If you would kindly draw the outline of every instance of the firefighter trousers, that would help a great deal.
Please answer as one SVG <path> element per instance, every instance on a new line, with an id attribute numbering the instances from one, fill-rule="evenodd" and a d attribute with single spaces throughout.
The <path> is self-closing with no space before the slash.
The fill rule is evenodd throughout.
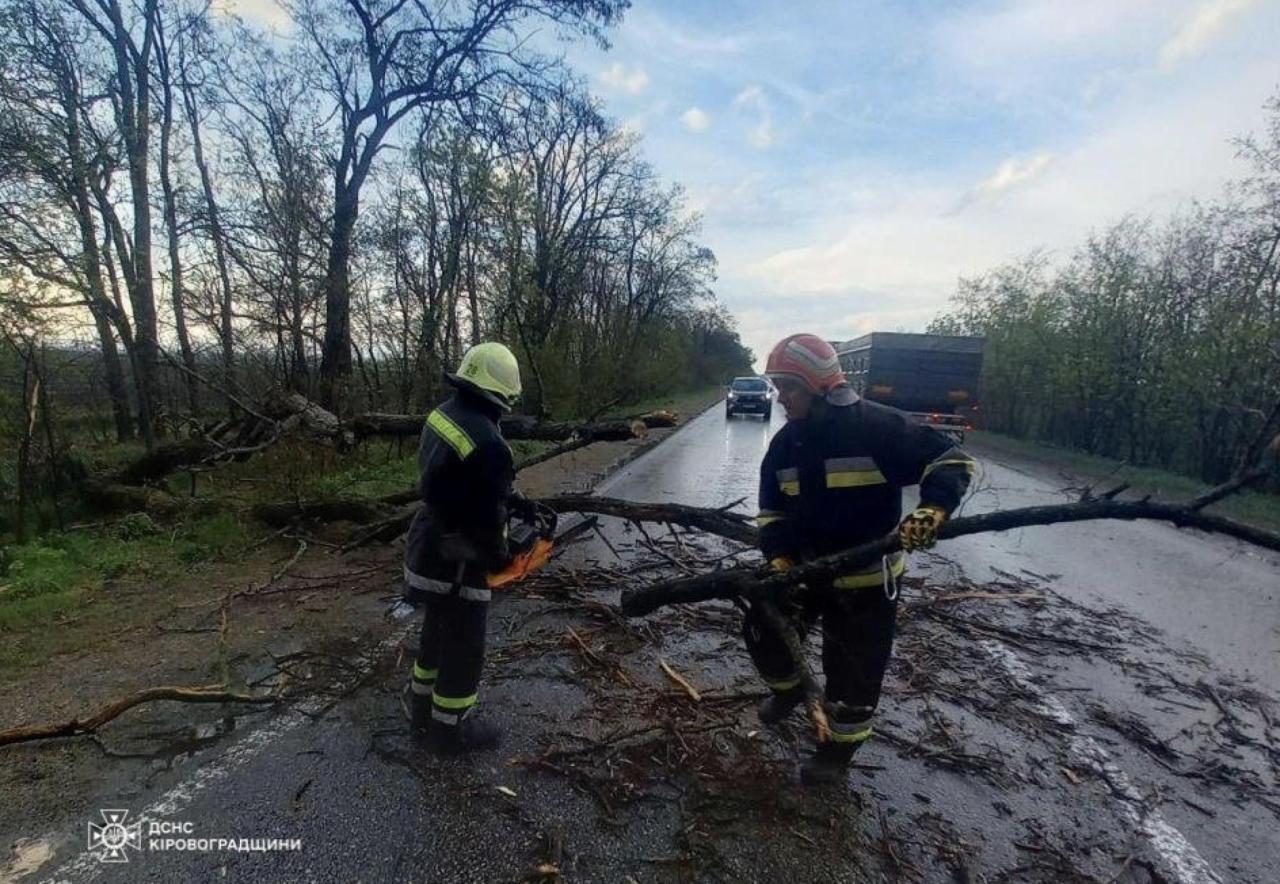
<path id="1" fill-rule="evenodd" d="M 863 588 L 830 590 L 820 593 L 797 590 L 793 599 L 783 607 L 783 611 L 803 639 L 817 622 L 821 623 L 823 673 L 825 677 L 825 694 L 829 711 L 836 720 L 867 721 L 877 705 L 895 634 L 896 590 L 891 600 L 881 585 Z M 744 618 L 743 631 L 747 649 L 757 670 L 772 689 L 780 693 L 798 687 L 799 681 L 784 643 L 755 606 L 751 606 Z"/>
<path id="2" fill-rule="evenodd" d="M 463 587 L 452 592 L 425 592 L 425 610 L 418 655 L 413 671 L 412 686 L 415 693 L 432 695 L 432 719 L 441 724 L 456 725 L 474 708 L 484 660 L 489 591 Z"/>

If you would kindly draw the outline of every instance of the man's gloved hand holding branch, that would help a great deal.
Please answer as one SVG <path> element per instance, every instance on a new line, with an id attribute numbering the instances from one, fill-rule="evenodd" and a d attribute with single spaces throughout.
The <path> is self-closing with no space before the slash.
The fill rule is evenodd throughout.
<path id="1" fill-rule="evenodd" d="M 946 511 L 935 505 L 923 504 L 910 513 L 899 525 L 899 538 L 903 549 L 909 551 L 932 548 L 936 543 L 938 531 L 947 519 Z"/>

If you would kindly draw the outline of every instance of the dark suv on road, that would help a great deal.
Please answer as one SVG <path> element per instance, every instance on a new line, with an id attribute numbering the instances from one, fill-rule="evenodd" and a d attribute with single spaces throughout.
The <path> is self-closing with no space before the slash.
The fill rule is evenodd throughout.
<path id="1" fill-rule="evenodd" d="M 752 413 L 762 415 L 767 422 L 771 419 L 773 390 L 768 381 L 760 377 L 738 377 L 730 384 L 726 400 L 726 418 L 731 417 L 735 414 Z"/>

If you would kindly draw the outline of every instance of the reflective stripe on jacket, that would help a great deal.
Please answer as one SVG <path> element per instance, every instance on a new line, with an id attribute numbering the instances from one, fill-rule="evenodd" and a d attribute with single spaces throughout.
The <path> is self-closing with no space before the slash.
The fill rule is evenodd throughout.
<path id="1" fill-rule="evenodd" d="M 919 483 L 921 504 L 938 505 L 949 513 L 955 511 L 969 484 L 974 466 L 973 459 L 941 434 L 893 408 L 860 399 L 845 407 L 818 402 L 807 419 L 789 422 L 774 436 L 761 467 L 759 494 L 759 545 L 767 561 L 782 556 L 805 560 L 833 554 L 879 538 L 895 529 L 902 516 L 902 488 Z M 878 562 L 863 571 L 838 578 L 835 585 L 847 588 L 882 585 L 884 564 Z M 886 563 L 893 576 L 900 576 L 905 566 L 901 553 Z"/>
<path id="2" fill-rule="evenodd" d="M 420 471 L 419 489 L 424 502 L 410 526 L 405 553 L 406 580 L 413 587 L 427 591 L 448 590 L 458 578 L 458 563 L 442 556 L 441 541 L 446 535 L 459 535 L 475 556 L 464 570 L 463 583 L 469 587 L 484 588 L 486 572 L 501 569 L 509 558 L 506 541 L 507 505 L 514 477 L 513 456 L 497 425 L 501 414 L 496 406 L 472 394 L 460 391 L 426 416 L 417 457 Z"/>

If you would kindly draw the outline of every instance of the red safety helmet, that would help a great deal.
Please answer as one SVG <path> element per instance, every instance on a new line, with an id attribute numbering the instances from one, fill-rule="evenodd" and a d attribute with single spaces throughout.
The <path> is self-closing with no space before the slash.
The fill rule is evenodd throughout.
<path id="1" fill-rule="evenodd" d="M 833 389 L 846 383 L 836 352 L 828 342 L 813 334 L 796 334 L 783 339 L 770 352 L 766 365 L 765 375 L 774 380 L 788 378 L 800 381 L 815 395 L 825 395 Z"/>

